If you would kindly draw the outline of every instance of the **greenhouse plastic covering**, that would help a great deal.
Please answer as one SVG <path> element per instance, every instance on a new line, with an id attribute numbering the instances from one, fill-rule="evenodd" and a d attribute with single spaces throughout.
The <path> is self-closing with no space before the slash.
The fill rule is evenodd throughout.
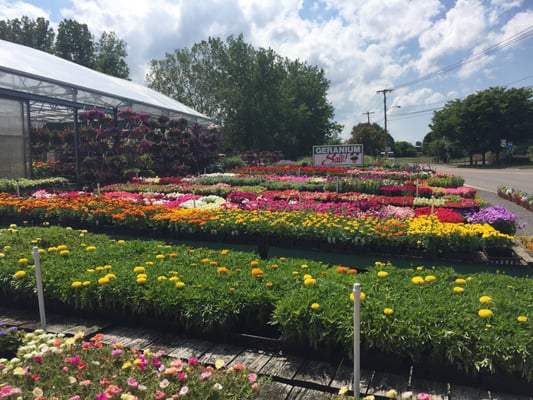
<path id="1" fill-rule="evenodd" d="M 65 106 L 74 105 L 78 108 L 88 109 L 92 108 L 115 109 L 121 110 L 129 108 L 137 112 L 143 112 L 155 115 L 165 115 L 171 118 L 184 117 L 195 122 L 209 123 L 212 119 L 181 103 L 143 85 L 101 73 L 44 52 L 24 46 L 0 40 L 0 88 L 3 93 L 13 94 L 22 93 L 32 98 L 32 119 L 40 112 L 49 115 L 51 119 L 65 113 Z"/>

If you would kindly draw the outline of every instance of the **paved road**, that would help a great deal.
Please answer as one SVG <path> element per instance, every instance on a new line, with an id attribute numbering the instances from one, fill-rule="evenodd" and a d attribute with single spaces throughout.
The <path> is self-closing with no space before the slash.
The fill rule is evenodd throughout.
<path id="1" fill-rule="evenodd" d="M 479 190 L 496 193 L 498 187 L 502 185 L 529 193 L 533 193 L 533 169 L 514 169 L 512 168 L 498 169 L 461 168 L 454 166 L 439 164 L 433 166 L 440 173 L 449 173 L 455 175 L 462 176 L 465 180 L 465 185 L 473 187 Z"/>

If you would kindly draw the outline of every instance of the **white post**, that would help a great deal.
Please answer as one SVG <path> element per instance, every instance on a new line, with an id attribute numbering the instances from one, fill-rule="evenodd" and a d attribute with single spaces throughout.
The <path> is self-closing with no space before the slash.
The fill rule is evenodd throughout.
<path id="1" fill-rule="evenodd" d="M 100 197 L 101 195 L 100 183 L 97 183 L 97 196 Z"/>
<path id="2" fill-rule="evenodd" d="M 33 249 L 33 255 L 35 266 L 35 272 L 37 289 L 39 312 L 40 316 L 41 328 L 46 331 L 46 321 L 44 301 L 44 295 L 43 290 L 41 270 L 40 263 L 40 257 L 39 250 L 36 245 Z"/>
<path id="3" fill-rule="evenodd" d="M 361 288 L 359 283 L 354 283 L 353 287 L 354 305 L 354 341 L 353 346 L 354 370 L 353 387 L 354 397 L 358 398 L 360 395 L 360 379 L 361 375 L 360 366 L 360 300 Z"/>

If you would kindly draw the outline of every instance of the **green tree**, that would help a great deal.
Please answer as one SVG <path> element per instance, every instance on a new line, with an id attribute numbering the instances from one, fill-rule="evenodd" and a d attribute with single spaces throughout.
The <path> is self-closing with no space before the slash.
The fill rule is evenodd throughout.
<path id="1" fill-rule="evenodd" d="M 60 57 L 65 59 L 87 67 L 92 69 L 94 62 L 94 48 L 93 39 L 86 24 L 82 24 L 70 19 L 65 19 L 59 23 L 55 47 L 55 54 Z"/>
<path id="2" fill-rule="evenodd" d="M 380 152 L 384 152 L 387 146 L 393 148 L 394 144 L 394 140 L 392 136 L 384 130 L 381 126 L 376 123 L 371 124 L 365 123 L 360 123 L 352 128 L 351 137 L 347 140 L 347 144 L 362 144 L 365 155 L 372 156 L 377 156 Z"/>
<path id="3" fill-rule="evenodd" d="M 406 141 L 397 141 L 394 145 L 394 152 L 397 158 L 398 157 L 414 157 L 418 154 L 414 145 Z"/>
<path id="4" fill-rule="evenodd" d="M 114 32 L 103 32 L 95 46 L 95 57 L 93 65 L 94 69 L 100 72 L 117 77 L 125 79 L 129 79 L 129 69 L 125 59 L 127 57 L 126 44 L 124 41 L 117 38 Z"/>
<path id="5" fill-rule="evenodd" d="M 240 152 L 247 150 L 283 151 L 287 157 L 294 158 L 309 154 L 313 145 L 335 140 L 342 127 L 332 121 L 333 109 L 326 96 L 329 84 L 324 75 L 324 71 L 301 62 L 282 58 L 270 49 L 257 49 L 245 42 L 242 34 L 237 37 L 229 36 L 225 42 L 217 38 L 210 38 L 187 49 L 176 50 L 172 53 L 167 53 L 164 60 L 152 60 L 147 80 L 150 87 L 178 100 L 218 120 L 223 126 L 224 144 L 229 151 Z"/>
<path id="6" fill-rule="evenodd" d="M 470 163 L 473 164 L 473 154 L 482 154 L 482 160 L 485 164 L 486 153 L 490 151 L 498 160 L 502 150 L 501 143 L 503 139 L 519 144 L 528 144 L 533 138 L 533 90 L 529 88 L 513 88 L 493 87 L 467 96 L 464 100 L 454 100 L 447 103 L 442 110 L 436 111 L 430 125 L 431 131 L 423 141 L 428 144 L 432 142 L 441 143 L 447 147 L 447 155 L 456 148 L 464 149 L 470 157 Z M 438 146 L 431 146 L 435 150 Z"/>
<path id="7" fill-rule="evenodd" d="M 39 16 L 36 20 L 32 20 L 28 17 L 24 16 L 20 19 L 4 20 L 0 21 L 0 39 L 19 44 L 47 52 L 51 52 L 53 45 L 55 35 L 53 30 L 49 25 L 50 22 Z"/>

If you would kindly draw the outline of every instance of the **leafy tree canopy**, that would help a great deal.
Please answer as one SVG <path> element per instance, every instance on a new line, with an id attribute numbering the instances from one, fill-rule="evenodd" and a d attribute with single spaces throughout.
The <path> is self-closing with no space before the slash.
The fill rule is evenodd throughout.
<path id="1" fill-rule="evenodd" d="M 56 34 L 48 21 L 40 17 L 33 21 L 25 15 L 22 19 L 0 20 L 0 39 L 5 40 L 47 52 L 76 63 L 110 75 L 125 79 L 129 79 L 129 69 L 125 60 L 127 55 L 125 42 L 117 38 L 113 32 L 104 32 L 96 42 L 86 24 L 82 24 L 70 19 L 66 19 L 60 22 Z"/>
<path id="2" fill-rule="evenodd" d="M 242 34 L 237 37 L 229 36 L 225 42 L 218 38 L 210 38 L 194 45 L 189 49 L 178 49 L 165 55 L 164 60 L 151 60 L 150 71 L 146 78 L 150 87 L 219 120 L 223 126 L 224 144 L 229 151 L 240 152 L 247 150 L 283 151 L 286 156 L 294 158 L 311 154 L 312 146 L 334 141 L 342 127 L 333 121 L 333 108 L 326 96 L 330 85 L 323 70 L 299 61 L 280 57 L 271 49 L 257 49 L 245 42 Z"/>
<path id="3" fill-rule="evenodd" d="M 39 17 L 34 21 L 25 16 L 20 19 L 4 20 L 0 20 L 0 39 L 30 47 L 43 51 L 51 53 L 53 48 L 54 39 L 55 35 L 53 29 L 49 26 L 49 22 L 43 18 Z"/>
<path id="4" fill-rule="evenodd" d="M 457 99 L 449 102 L 440 110 L 435 112 L 430 126 L 431 130 L 424 140 L 425 144 L 446 139 L 444 143 L 451 149 L 455 147 L 464 149 L 470 156 L 472 162 L 472 154 L 479 153 L 483 155 L 489 151 L 498 156 L 502 149 L 502 140 L 524 145 L 533 141 L 533 90 L 529 88 L 514 88 L 492 87 L 467 96 L 464 100 Z"/>
<path id="5" fill-rule="evenodd" d="M 385 151 L 387 147 L 393 148 L 394 144 L 394 140 L 392 136 L 384 130 L 381 126 L 376 123 L 371 124 L 365 123 L 360 123 L 352 128 L 351 136 L 347 141 L 348 144 L 363 144 L 364 154 L 371 156 L 376 156 Z"/>

